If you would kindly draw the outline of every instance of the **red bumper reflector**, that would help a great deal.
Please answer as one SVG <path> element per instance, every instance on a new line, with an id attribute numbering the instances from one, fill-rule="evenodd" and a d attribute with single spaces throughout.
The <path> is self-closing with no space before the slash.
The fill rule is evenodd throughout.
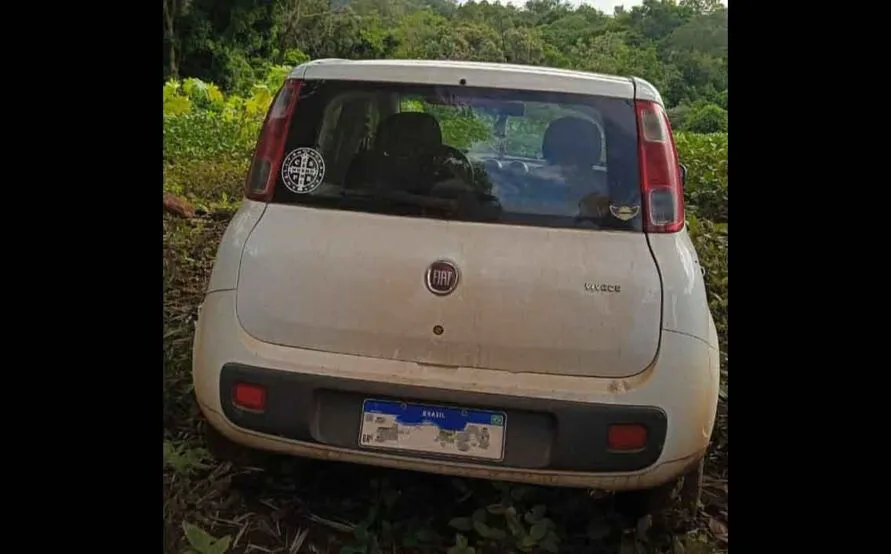
<path id="1" fill-rule="evenodd" d="M 636 424 L 618 424 L 609 426 L 608 433 L 608 447 L 610 450 L 625 451 L 630 451 L 641 450 L 646 446 L 647 438 L 647 431 L 644 426 Z"/>
<path id="2" fill-rule="evenodd" d="M 264 387 L 258 385 L 242 383 L 237 383 L 233 389 L 233 401 L 236 406 L 249 410 L 256 411 L 264 411 L 266 402 L 266 391 Z"/>

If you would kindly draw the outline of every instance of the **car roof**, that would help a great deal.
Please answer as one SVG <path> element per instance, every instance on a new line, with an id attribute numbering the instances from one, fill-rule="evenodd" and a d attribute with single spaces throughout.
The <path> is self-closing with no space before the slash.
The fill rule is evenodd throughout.
<path id="1" fill-rule="evenodd" d="M 291 78 L 307 80 L 340 80 L 439 85 L 464 85 L 472 87 L 494 88 L 587 94 L 631 99 L 636 98 L 652 100 L 662 104 L 661 96 L 654 86 L 640 78 L 609 75 L 546 67 L 498 63 L 432 60 L 366 60 L 318 59 L 297 66 L 290 74 Z"/>

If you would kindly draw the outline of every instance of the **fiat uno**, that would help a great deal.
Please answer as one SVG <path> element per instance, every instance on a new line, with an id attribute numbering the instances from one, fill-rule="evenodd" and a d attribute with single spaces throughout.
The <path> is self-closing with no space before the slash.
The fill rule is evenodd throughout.
<path id="1" fill-rule="evenodd" d="M 695 506 L 701 486 L 702 464 L 715 420 L 719 386 L 718 341 L 697 256 L 684 224 L 684 175 L 659 91 L 642 79 L 527 66 L 465 62 L 317 60 L 295 67 L 276 96 L 264 122 L 246 182 L 244 200 L 222 239 L 197 324 L 193 356 L 194 389 L 214 443 L 263 451 L 467 477 L 615 491 L 650 501 L 680 484 Z"/>

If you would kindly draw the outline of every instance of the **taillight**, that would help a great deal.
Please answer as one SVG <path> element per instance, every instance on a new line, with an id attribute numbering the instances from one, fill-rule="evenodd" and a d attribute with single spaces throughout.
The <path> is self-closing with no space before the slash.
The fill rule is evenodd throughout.
<path id="1" fill-rule="evenodd" d="M 249 199 L 268 202 L 272 197 L 278 173 L 282 160 L 289 127 L 293 113 L 298 98 L 301 82 L 296 80 L 287 80 L 278 93 L 267 114 L 262 128 L 245 186 L 245 196 Z"/>
<path id="2" fill-rule="evenodd" d="M 640 173 L 644 212 L 644 231 L 656 233 L 670 233 L 679 231 L 684 226 L 684 211 L 682 181 L 674 142 L 668 118 L 662 106 L 652 101 L 636 100 L 635 104 L 637 117 Z"/>
<path id="3" fill-rule="evenodd" d="M 238 383 L 233 388 L 232 402 L 239 407 L 250 411 L 261 412 L 265 410 L 266 402 L 266 389 L 259 385 L 243 383 Z"/>
<path id="4" fill-rule="evenodd" d="M 647 441 L 647 428 L 641 425 L 631 424 L 618 424 L 612 425 L 608 428 L 608 449 L 615 451 L 635 451 L 645 448 Z"/>

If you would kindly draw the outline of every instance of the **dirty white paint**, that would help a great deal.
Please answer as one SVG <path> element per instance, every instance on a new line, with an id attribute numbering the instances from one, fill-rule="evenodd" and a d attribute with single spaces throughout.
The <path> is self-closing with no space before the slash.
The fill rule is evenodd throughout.
<path id="1" fill-rule="evenodd" d="M 502 371 L 461 367 L 447 367 L 299 349 L 265 343 L 250 336 L 239 326 L 235 314 L 235 291 L 222 291 L 209 294 L 203 307 L 193 355 L 193 373 L 196 395 L 203 411 L 213 425 L 232 439 L 248 446 L 302 456 L 349 461 L 471 477 L 501 479 L 558 486 L 588 486 L 619 490 L 655 486 L 679 475 L 705 452 L 714 425 L 719 381 L 719 357 L 708 341 L 677 332 L 664 332 L 658 358 L 646 371 L 627 379 L 516 373 L 507 378 Z M 392 456 L 382 452 L 356 451 L 271 437 L 233 427 L 221 414 L 219 387 L 220 368 L 227 362 L 250 364 L 288 372 L 444 389 L 443 402 L 450 402 L 448 391 L 512 395 L 536 399 L 659 407 L 667 414 L 668 424 L 665 446 L 657 463 L 646 470 L 624 474 L 606 474 L 527 470 L 484 467 L 468 462 L 414 459 Z"/>
<path id="2" fill-rule="evenodd" d="M 369 357 L 509 371 L 567 375 L 625 377 L 644 371 L 656 357 L 660 338 L 661 299 L 659 274 L 644 233 L 552 229 L 444 221 L 271 204 L 247 240 L 241 260 L 237 299 L 239 322 L 250 335 L 266 343 Z M 462 276 L 456 289 L 446 297 L 431 294 L 424 282 L 429 265 L 440 258 L 452 260 Z M 432 332 L 437 324 L 445 330 L 440 336 Z"/>

